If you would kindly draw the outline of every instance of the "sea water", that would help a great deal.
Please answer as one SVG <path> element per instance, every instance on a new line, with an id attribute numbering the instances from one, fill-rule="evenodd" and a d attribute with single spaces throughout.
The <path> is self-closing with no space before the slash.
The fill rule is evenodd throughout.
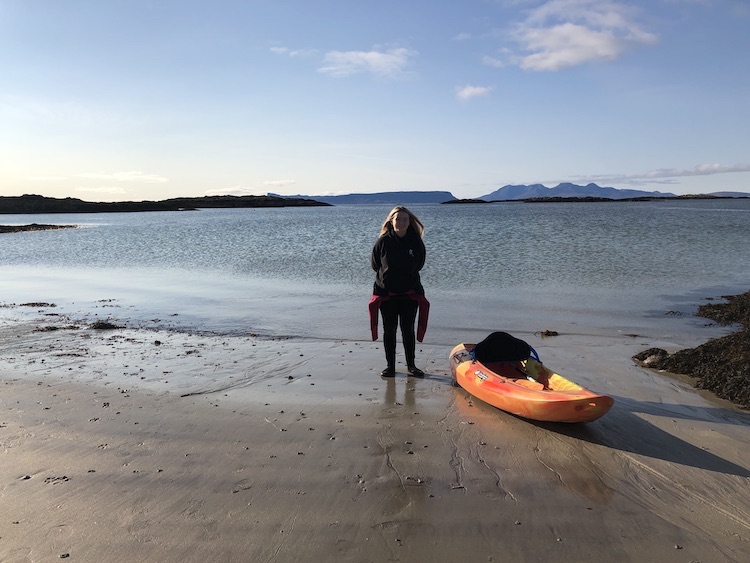
<path id="1" fill-rule="evenodd" d="M 201 209 L 196 211 L 34 215 L 0 215 L 0 224 L 74 224 L 80 228 L 0 235 L 0 303 L 53 302 L 61 314 L 118 321 L 137 326 L 227 334 L 264 334 L 312 338 L 370 340 L 367 307 L 374 277 L 369 261 L 371 249 L 391 205 L 343 205 L 328 207 L 234 209 Z M 524 333 L 546 330 L 595 334 L 699 332 L 705 323 L 688 319 L 703 299 L 747 291 L 750 280 L 750 199 L 644 201 L 640 202 L 437 204 L 411 206 L 424 224 L 427 259 L 421 278 L 432 306 L 427 342 L 449 345 L 496 330 Z"/>

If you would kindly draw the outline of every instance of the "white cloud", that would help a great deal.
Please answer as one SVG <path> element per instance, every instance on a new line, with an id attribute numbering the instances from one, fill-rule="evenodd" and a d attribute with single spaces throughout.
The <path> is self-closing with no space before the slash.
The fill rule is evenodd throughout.
<path id="1" fill-rule="evenodd" d="M 456 96 L 459 100 L 466 101 L 473 98 L 487 96 L 491 93 L 492 89 L 491 87 L 467 85 L 468 86 L 458 87 L 456 89 Z"/>
<path id="2" fill-rule="evenodd" d="M 513 34 L 521 49 L 516 63 L 526 70 L 553 71 L 590 62 L 615 60 L 633 46 L 654 44 L 658 37 L 644 29 L 637 23 L 635 9 L 621 2 L 609 0 L 549 0 L 529 12 L 527 19 L 516 25 Z"/>
<path id="3" fill-rule="evenodd" d="M 729 173 L 741 173 L 750 172 L 750 164 L 742 164 L 726 165 L 714 163 L 710 164 L 701 164 L 689 169 L 663 168 L 641 173 L 631 174 L 584 176 L 574 178 L 575 182 L 618 183 L 627 183 L 634 184 L 655 183 L 670 184 L 675 183 L 676 178 L 686 177 L 707 176 Z"/>
<path id="4" fill-rule="evenodd" d="M 379 49 L 375 48 L 368 51 L 330 51 L 324 54 L 318 71 L 335 77 L 343 77 L 361 73 L 369 73 L 381 77 L 395 78 L 404 75 L 410 62 L 418 53 L 413 50 L 405 48 Z M 277 55 L 292 58 L 307 58 L 319 55 L 319 51 L 315 49 L 307 49 L 293 50 L 283 46 L 272 46 L 269 51 Z"/>
<path id="5" fill-rule="evenodd" d="M 510 62 L 507 60 L 496 57 L 488 56 L 484 56 L 482 60 L 483 64 L 490 67 L 499 68 L 503 68 L 509 66 Z"/>
<path id="6" fill-rule="evenodd" d="M 294 50 L 284 47 L 275 46 L 270 48 L 271 52 L 278 55 L 287 56 L 291 58 L 304 58 L 316 55 L 318 51 L 314 49 L 302 49 Z"/>
<path id="7" fill-rule="evenodd" d="M 336 77 L 342 77 L 360 73 L 369 73 L 382 77 L 397 77 L 403 75 L 412 58 L 416 56 L 418 52 L 405 48 L 397 48 L 384 51 L 373 50 L 369 51 L 331 51 L 325 54 L 323 64 L 318 71 Z"/>
<path id="8" fill-rule="evenodd" d="M 647 173 L 643 177 L 650 178 L 685 177 L 696 176 L 702 176 L 729 173 L 746 172 L 750 172 L 750 164 L 723 165 L 718 163 L 706 164 L 698 165 L 691 169 L 658 169 Z"/>
<path id="9" fill-rule="evenodd" d="M 117 172 L 109 174 L 95 173 L 85 173 L 80 175 L 80 177 L 89 179 L 114 181 L 123 182 L 129 182 L 153 184 L 156 183 L 166 183 L 170 180 L 166 178 L 155 174 L 148 174 L 138 171 L 130 171 L 128 172 Z"/>
<path id="10" fill-rule="evenodd" d="M 614 60 L 622 50 L 622 46 L 616 38 L 605 32 L 600 32 L 588 29 L 582 26 L 571 24 L 563 24 L 549 29 L 528 29 L 524 31 L 523 40 L 527 50 L 534 52 L 521 58 L 520 64 L 522 68 L 530 70 L 557 70 L 561 68 L 573 66 L 594 60 Z"/>

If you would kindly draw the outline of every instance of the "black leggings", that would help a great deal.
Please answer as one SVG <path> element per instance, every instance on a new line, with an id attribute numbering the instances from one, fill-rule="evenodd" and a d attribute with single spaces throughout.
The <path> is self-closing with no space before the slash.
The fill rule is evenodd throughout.
<path id="1" fill-rule="evenodd" d="M 380 309 L 383 322 L 383 339 L 386 358 L 389 367 L 395 367 L 396 343 L 396 336 L 397 328 L 400 321 L 402 340 L 405 353 L 407 366 L 412 368 L 415 364 L 415 348 L 416 344 L 415 329 L 415 322 L 418 308 L 418 304 L 415 300 L 408 298 L 391 298 L 381 303 Z"/>

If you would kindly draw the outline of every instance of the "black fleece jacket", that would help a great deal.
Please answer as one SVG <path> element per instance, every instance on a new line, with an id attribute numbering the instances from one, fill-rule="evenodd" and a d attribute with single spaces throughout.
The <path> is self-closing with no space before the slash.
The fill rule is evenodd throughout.
<path id="1" fill-rule="evenodd" d="M 419 272 L 425 264 L 426 252 L 422 238 L 411 226 L 404 237 L 400 237 L 393 231 L 379 237 L 373 248 L 371 259 L 371 264 L 376 276 L 373 292 L 376 295 L 387 295 L 391 293 L 402 293 L 413 290 L 422 295 L 424 294 Z"/>

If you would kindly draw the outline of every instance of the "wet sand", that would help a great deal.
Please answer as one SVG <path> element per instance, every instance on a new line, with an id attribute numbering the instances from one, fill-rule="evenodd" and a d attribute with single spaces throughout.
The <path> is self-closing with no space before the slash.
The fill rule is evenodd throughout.
<path id="1" fill-rule="evenodd" d="M 407 378 L 402 365 L 395 381 L 379 378 L 383 354 L 379 342 L 223 337 L 130 329 L 94 330 L 51 315 L 31 321 L 0 320 L 0 503 L 0 560 L 5 561 L 326 561 L 602 561 L 718 562 L 750 560 L 750 416 L 730 404 L 694 390 L 690 384 L 634 365 L 630 356 L 647 346 L 670 346 L 644 338 L 599 339 L 564 335 L 530 341 L 550 367 L 591 388 L 615 396 L 616 404 L 604 418 L 586 425 L 539 424 L 508 415 L 451 386 L 446 346 L 420 345 L 417 362 L 430 375 L 425 379 Z"/>

